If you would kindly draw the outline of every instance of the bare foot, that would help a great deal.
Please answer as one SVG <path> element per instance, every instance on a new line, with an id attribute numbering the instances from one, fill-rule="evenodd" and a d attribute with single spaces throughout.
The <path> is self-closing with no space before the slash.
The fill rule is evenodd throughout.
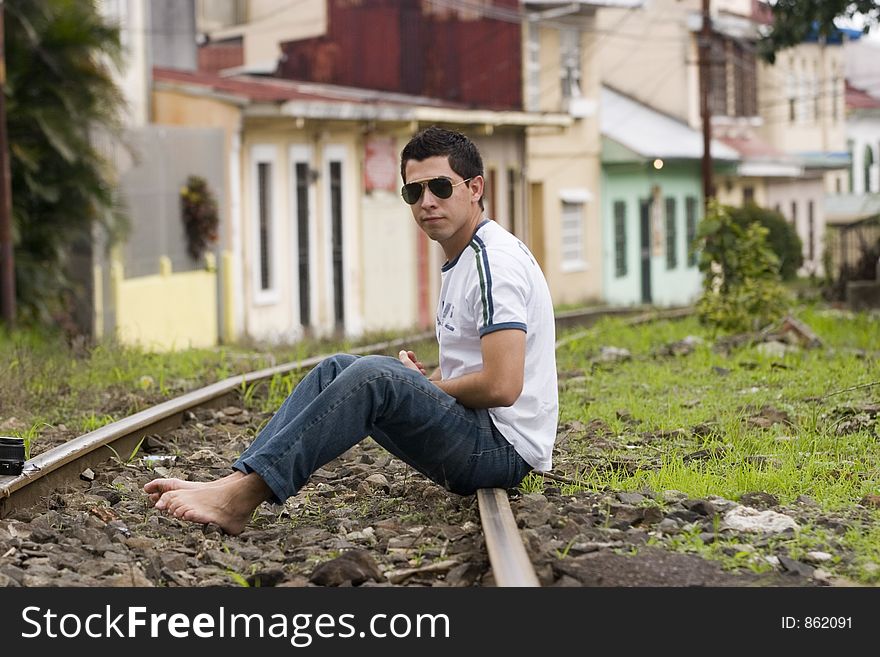
<path id="1" fill-rule="evenodd" d="M 231 480 L 243 477 L 244 473 L 236 471 L 218 480 L 207 482 L 201 482 L 184 480 L 175 478 L 161 478 L 153 480 L 144 485 L 143 489 L 148 495 L 151 501 L 155 504 L 165 492 L 173 490 L 196 489 L 218 485 L 226 483 Z"/>
<path id="2" fill-rule="evenodd" d="M 155 507 L 183 520 L 204 524 L 213 523 L 218 525 L 226 532 L 232 535 L 240 534 L 244 529 L 254 510 L 261 503 L 271 497 L 271 491 L 257 474 L 253 473 L 237 477 L 227 477 L 204 486 L 173 489 L 164 492 L 156 503 Z M 185 482 L 189 483 L 206 483 L 204 482 Z"/>

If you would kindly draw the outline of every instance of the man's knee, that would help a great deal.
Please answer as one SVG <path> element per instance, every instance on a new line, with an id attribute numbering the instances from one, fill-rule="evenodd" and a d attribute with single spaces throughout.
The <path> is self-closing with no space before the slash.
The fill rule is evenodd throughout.
<path id="1" fill-rule="evenodd" d="M 395 359 L 385 356 L 369 355 L 358 358 L 357 361 L 351 364 L 352 369 L 352 373 L 364 378 L 374 378 L 383 375 L 392 373 L 398 363 Z"/>
<path id="2" fill-rule="evenodd" d="M 358 357 L 350 354 L 339 353 L 326 358 L 319 363 L 319 367 L 323 370 L 326 370 L 335 376 L 358 360 Z"/>

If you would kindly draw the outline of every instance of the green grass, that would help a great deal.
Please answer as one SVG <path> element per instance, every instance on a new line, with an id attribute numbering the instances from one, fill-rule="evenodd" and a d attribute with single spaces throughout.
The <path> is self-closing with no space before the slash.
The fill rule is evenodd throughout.
<path id="1" fill-rule="evenodd" d="M 305 340 L 295 344 L 272 346 L 255 344 L 155 353 L 106 341 L 88 348 L 71 348 L 54 332 L 34 329 L 9 332 L 0 327 L 0 419 L 1 433 L 25 438 L 29 450 L 45 430 L 62 425 L 79 434 L 87 433 L 163 400 L 232 376 L 310 357 L 318 354 L 349 351 L 355 346 L 374 343 L 401 337 L 400 333 L 385 332 L 366 335 L 358 341 Z M 243 388 L 242 393 L 259 410 L 270 410 L 278 407 L 302 374 L 291 373 L 254 386 L 254 391 Z M 431 362 L 432 352 L 426 348 L 424 361 Z"/>
<path id="2" fill-rule="evenodd" d="M 693 318 L 633 327 L 618 319 L 603 320 L 592 329 L 558 336 L 579 335 L 559 348 L 556 360 L 560 376 L 560 425 L 574 427 L 555 459 L 556 472 L 577 483 L 566 490 L 627 491 L 679 490 L 692 497 L 718 496 L 737 501 L 744 493 L 762 491 L 775 495 L 783 505 L 792 503 L 801 495 L 811 496 L 824 512 L 841 514 L 852 510 L 864 496 L 880 494 L 880 420 L 855 411 L 880 399 L 880 316 L 805 309 L 797 315 L 821 337 L 826 349 L 798 349 L 780 357 L 765 355 L 758 345 L 746 345 L 726 353 L 714 350 L 711 335 Z M 837 565 L 838 573 L 865 583 L 880 580 L 870 563 L 880 563 L 880 531 L 873 528 L 880 514 L 866 508 L 840 543 L 857 556 L 849 565 Z M 731 567 L 741 561 L 749 567 L 761 569 L 766 562 L 750 554 L 731 557 L 723 543 L 701 546 L 687 536 L 677 538 L 670 547 L 714 554 Z M 661 355 L 662 347 L 690 335 L 704 338 L 691 354 L 681 356 Z M 607 363 L 598 358 L 604 345 L 629 349 L 631 359 Z M 819 542 L 814 528 L 804 528 L 789 549 L 797 555 L 800 543 Z M 766 408 L 785 414 L 787 422 L 761 422 Z M 540 490 L 544 479 L 536 476 L 523 482 L 523 491 Z"/>

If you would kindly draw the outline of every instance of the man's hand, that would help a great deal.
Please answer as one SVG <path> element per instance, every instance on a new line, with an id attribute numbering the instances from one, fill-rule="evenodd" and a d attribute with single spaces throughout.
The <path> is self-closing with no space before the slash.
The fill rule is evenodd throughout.
<path id="1" fill-rule="evenodd" d="M 408 368 L 419 372 L 423 375 L 426 375 L 426 371 L 422 362 L 417 359 L 416 355 L 413 351 L 401 350 L 398 355 L 399 360 Z"/>

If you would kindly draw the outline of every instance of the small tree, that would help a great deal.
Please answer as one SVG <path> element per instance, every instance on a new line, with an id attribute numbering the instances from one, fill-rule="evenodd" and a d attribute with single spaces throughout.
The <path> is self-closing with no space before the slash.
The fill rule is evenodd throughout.
<path id="1" fill-rule="evenodd" d="M 783 280 L 788 281 L 795 279 L 799 268 L 803 265 L 803 245 L 794 225 L 788 222 L 782 214 L 773 210 L 761 207 L 753 203 L 748 203 L 739 208 L 731 207 L 726 208 L 735 222 L 744 230 L 751 224 L 756 222 L 767 229 L 767 243 L 779 260 L 779 272 Z"/>
<path id="2" fill-rule="evenodd" d="M 721 330 L 734 332 L 756 330 L 780 318 L 788 308 L 789 294 L 780 282 L 778 259 L 765 240 L 769 231 L 758 222 L 751 223 L 744 229 L 733 218 L 727 208 L 713 201 L 706 216 L 698 228 L 698 239 L 701 253 L 699 266 L 704 275 L 703 284 L 704 292 L 697 304 L 697 312 L 700 320 Z"/>

